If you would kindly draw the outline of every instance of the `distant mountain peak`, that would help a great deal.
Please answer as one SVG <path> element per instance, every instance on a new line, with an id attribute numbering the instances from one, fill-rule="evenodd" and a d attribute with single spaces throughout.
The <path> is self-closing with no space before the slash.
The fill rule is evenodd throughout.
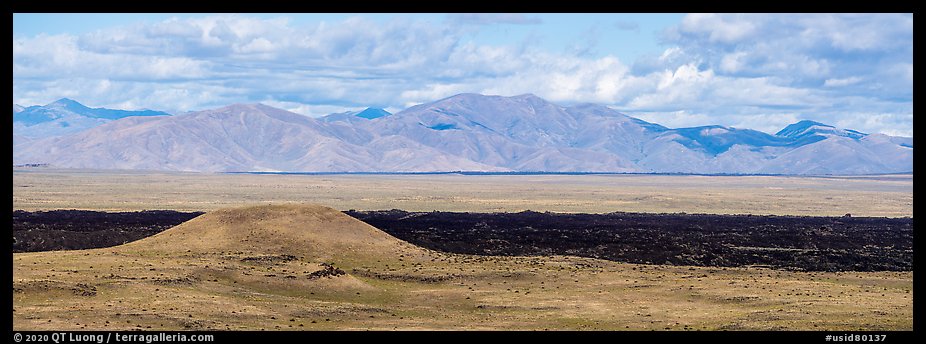
<path id="1" fill-rule="evenodd" d="M 103 108 L 90 108 L 74 100 L 67 98 L 62 98 L 43 106 L 31 106 L 27 108 L 21 108 L 19 112 L 14 104 L 13 118 L 14 126 L 14 134 L 24 137 L 37 138 L 42 138 L 72 133 L 97 126 L 110 121 L 133 116 L 155 116 L 170 115 L 164 112 L 148 110 L 136 111 L 107 109 Z"/>
<path id="2" fill-rule="evenodd" d="M 801 121 L 791 124 L 787 126 L 774 135 L 788 137 L 794 137 L 801 134 L 814 127 L 821 127 L 834 128 L 833 126 L 818 122 L 810 120 L 801 120 Z"/>
<path id="3" fill-rule="evenodd" d="M 61 108 L 72 104 L 65 99 L 54 107 L 34 106 L 14 115 L 14 137 L 28 137 L 23 130 L 34 130 L 27 120 L 49 127 L 71 129 L 87 123 L 96 125 L 119 118 L 121 122 L 61 137 L 55 141 L 14 141 L 14 163 L 49 163 L 63 167 L 169 169 L 189 171 L 357 171 L 382 172 L 484 170 L 503 171 L 580 171 L 691 173 L 850 174 L 912 172 L 912 138 L 870 135 L 806 119 L 790 125 L 775 135 L 750 129 L 711 125 L 672 129 L 631 117 L 601 104 L 560 105 L 529 94 L 505 96 L 464 93 L 411 107 L 393 116 L 379 107 L 338 113 L 316 119 L 258 103 L 241 103 L 179 116 L 122 120 L 126 116 L 154 115 L 121 110 L 91 109 L 84 114 Z M 176 145 L 138 144 L 176 141 Z"/>
<path id="4" fill-rule="evenodd" d="M 463 107 L 474 109 L 484 109 L 488 107 L 518 107 L 518 104 L 527 104 L 530 108 L 549 107 L 561 107 L 535 95 L 530 93 L 514 96 L 486 95 L 475 93 L 461 93 L 429 103 L 416 106 L 409 109 L 420 107 L 433 108 Z"/>
<path id="5" fill-rule="evenodd" d="M 369 107 L 364 110 L 354 114 L 354 116 L 367 119 L 374 119 L 391 115 L 388 111 L 380 108 L 375 108 Z"/>
<path id="6" fill-rule="evenodd" d="M 78 111 L 86 109 L 90 109 L 88 107 L 74 100 L 67 98 L 62 98 L 46 105 L 46 107 L 58 108 L 62 108 L 67 109 L 73 111 Z"/>
<path id="7" fill-rule="evenodd" d="M 268 108 L 275 109 L 275 108 L 259 103 L 234 103 L 229 105 L 216 109 L 216 111 L 251 111 L 255 110 L 259 111 L 264 110 Z"/>
<path id="8" fill-rule="evenodd" d="M 834 127 L 830 125 L 829 125 L 819 122 L 811 120 L 802 120 L 794 124 L 801 125 L 817 125 L 821 126 Z"/>
<path id="9" fill-rule="evenodd" d="M 80 103 L 72 99 L 64 97 L 61 98 L 49 104 L 80 104 Z"/>
<path id="10" fill-rule="evenodd" d="M 465 93 L 461 93 L 454 95 L 450 96 L 444 99 L 457 98 L 471 98 L 475 97 L 479 98 L 490 97 L 496 97 L 498 96 L 479 94 L 480 93 L 464 92 Z"/>
<path id="11" fill-rule="evenodd" d="M 393 114 L 380 108 L 369 107 L 361 111 L 349 111 L 338 113 L 334 113 L 321 117 L 320 120 L 327 122 L 349 121 L 353 121 L 358 119 L 369 120 L 390 116 Z"/>
<path id="12" fill-rule="evenodd" d="M 491 95 L 487 95 L 476 93 L 460 93 L 432 102 L 435 103 L 441 103 L 449 100 L 454 101 L 470 101 L 499 100 L 511 100 L 534 99 L 546 102 L 544 99 L 530 93 L 514 96 Z"/>
<path id="13" fill-rule="evenodd" d="M 831 135 L 847 137 L 856 139 L 869 135 L 864 133 L 849 129 L 843 129 L 830 125 L 810 120 L 801 120 L 801 121 L 788 125 L 774 135 L 784 137 L 795 139 L 811 136 L 831 136 Z"/>
<path id="14" fill-rule="evenodd" d="M 280 121 L 294 123 L 305 123 L 315 121 L 307 116 L 260 103 L 236 103 L 220 108 L 195 112 L 188 114 L 188 116 L 204 115 L 209 116 L 215 116 L 222 118 L 241 116 L 249 118 L 270 118 Z"/>

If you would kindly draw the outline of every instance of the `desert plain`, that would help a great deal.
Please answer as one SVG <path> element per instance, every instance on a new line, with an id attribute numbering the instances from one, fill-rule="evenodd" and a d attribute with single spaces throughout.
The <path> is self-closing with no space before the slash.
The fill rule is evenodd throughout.
<path id="1" fill-rule="evenodd" d="M 837 272 L 807 272 L 765 268 L 647 265 L 561 255 L 511 257 L 453 254 L 417 247 L 346 215 L 341 211 L 401 209 L 408 211 L 515 212 L 524 210 L 587 213 L 623 212 L 912 217 L 912 175 L 796 177 L 772 176 L 558 175 L 479 176 L 443 175 L 265 175 L 95 171 L 13 168 L 13 210 L 78 209 L 108 211 L 160 210 L 205 211 L 204 215 L 145 239 L 118 246 L 86 250 L 17 253 L 13 255 L 13 329 L 18 330 L 369 330 L 709 330 L 913 330 L 913 271 Z"/>

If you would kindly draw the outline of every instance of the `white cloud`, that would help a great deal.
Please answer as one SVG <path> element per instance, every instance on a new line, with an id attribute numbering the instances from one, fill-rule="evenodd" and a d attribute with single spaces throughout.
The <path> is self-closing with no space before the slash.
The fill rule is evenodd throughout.
<path id="1" fill-rule="evenodd" d="M 780 113 L 752 113 L 748 115 L 731 116 L 732 119 L 729 126 L 735 128 L 756 130 L 772 134 L 776 133 L 788 125 L 795 123 L 803 119 L 798 114 L 790 112 L 782 112 Z M 761 111 L 759 108 L 755 110 Z"/>
<path id="2" fill-rule="evenodd" d="M 714 14 L 707 14 L 699 13 L 697 14 L 690 14 L 685 17 L 680 25 L 680 29 L 685 32 L 702 35 L 706 35 L 711 42 L 730 43 L 734 43 L 750 36 L 756 31 L 756 24 L 747 17 L 738 15 L 723 16 Z"/>
<path id="3" fill-rule="evenodd" d="M 281 101 L 273 99 L 267 99 L 260 101 L 260 103 L 292 112 L 315 118 L 339 112 L 363 110 L 363 108 L 345 108 L 340 106 L 324 105 L 310 105 L 297 102 Z"/>
<path id="4" fill-rule="evenodd" d="M 859 51 L 870 51 L 895 48 L 898 44 L 904 46 L 903 40 L 907 37 L 912 38 L 913 17 L 906 14 L 840 14 L 838 15 L 808 15 L 794 19 L 803 27 L 802 34 L 805 38 L 816 41 L 828 43 L 832 47 L 848 52 Z"/>
<path id="5" fill-rule="evenodd" d="M 667 49 L 659 56 L 658 60 L 661 62 L 666 62 L 675 57 L 679 56 L 683 53 L 682 52 L 681 48 L 676 46 L 677 47 L 671 47 Z"/>
<path id="6" fill-rule="evenodd" d="M 651 59 L 639 64 L 651 72 L 661 64 L 669 71 L 679 67 L 678 61 L 695 61 L 701 70 L 715 70 L 717 74 L 705 93 L 700 93 L 701 101 L 694 103 L 679 102 L 679 107 L 716 114 L 717 118 L 728 123 L 748 124 L 748 118 L 754 118 L 754 127 L 760 127 L 767 121 L 761 116 L 797 114 L 799 118 L 832 123 L 859 113 L 887 114 L 891 118 L 912 113 L 912 16 L 908 14 L 693 14 L 685 17 L 681 23 L 666 30 L 662 37 L 671 47 L 672 58 Z M 886 129 L 873 122 L 853 121 L 854 129 L 873 131 Z M 905 133 L 910 123 L 902 121 L 887 121 Z M 688 87 L 692 93 L 706 90 Z M 653 95 L 647 99 L 658 102 L 660 98 Z M 674 92 L 670 86 L 664 94 L 670 95 Z"/>
<path id="7" fill-rule="evenodd" d="M 875 133 L 883 133 L 888 135 L 913 137 L 913 132 L 912 127 L 913 121 L 913 117 L 911 113 L 895 113 L 861 112 L 854 112 L 842 115 L 834 122 L 837 127 L 846 128 L 867 128 L 862 132 Z"/>
<path id="8" fill-rule="evenodd" d="M 630 65 L 613 57 L 542 49 L 537 41 L 523 46 L 481 44 L 470 39 L 481 24 L 542 24 L 538 19 L 523 15 L 451 16 L 441 24 L 401 17 L 381 23 L 358 16 L 341 21 L 296 26 L 285 18 L 259 19 L 240 14 L 168 19 L 162 22 L 118 27 L 80 35 L 44 35 L 13 38 L 14 102 L 25 105 L 46 103 L 65 96 L 98 106 L 139 107 L 181 112 L 241 102 L 259 102 L 312 116 L 373 106 L 395 110 L 465 92 L 505 95 L 532 94 L 566 105 L 581 102 L 603 103 L 672 126 L 718 124 L 767 130 L 794 119 L 813 118 L 825 122 L 848 121 L 846 127 L 867 131 L 912 132 L 912 97 L 912 15 L 778 15 L 692 14 L 664 34 L 666 48 Z M 603 27 L 586 32 L 587 42 L 574 46 L 591 52 Z M 863 114 L 877 114 L 878 121 L 861 120 Z M 632 29 L 633 25 L 616 23 L 611 29 Z"/>
<path id="9" fill-rule="evenodd" d="M 825 80 L 824 85 L 826 87 L 838 87 L 850 85 L 855 84 L 861 81 L 862 79 L 858 77 L 849 77 L 847 78 L 829 79 Z"/>
<path id="10" fill-rule="evenodd" d="M 730 73 L 734 73 L 742 69 L 745 63 L 744 60 L 747 55 L 746 52 L 740 51 L 724 55 L 720 63 L 720 70 L 726 72 Z"/>
<path id="11" fill-rule="evenodd" d="M 407 108 L 419 104 L 444 98 L 457 94 L 467 92 L 468 88 L 463 85 L 455 84 L 426 84 L 423 88 L 407 90 L 402 92 L 399 97 L 403 102 L 403 105 Z"/>
<path id="12" fill-rule="evenodd" d="M 634 98 L 627 104 L 630 109 L 654 109 L 665 110 L 669 109 L 676 110 L 702 101 L 704 93 L 713 82 L 714 74 L 712 70 L 701 71 L 693 64 L 686 64 L 674 70 L 665 70 L 653 73 L 648 76 L 650 80 L 655 81 L 655 88 Z"/>
<path id="13" fill-rule="evenodd" d="M 672 86 L 682 84 L 688 86 L 700 85 L 710 81 L 715 76 L 712 70 L 701 71 L 693 64 L 688 64 L 679 67 L 673 72 L 665 71 L 663 77 L 658 86 L 658 90 L 664 90 Z"/>
<path id="14" fill-rule="evenodd" d="M 133 55 L 98 53 L 82 49 L 79 45 L 76 37 L 68 35 L 57 35 L 53 36 L 41 35 L 31 39 L 14 39 L 13 66 L 14 78 L 58 79 L 64 77 L 77 77 L 142 80 L 177 79 L 192 79 L 206 76 L 209 62 L 184 57 Z"/>

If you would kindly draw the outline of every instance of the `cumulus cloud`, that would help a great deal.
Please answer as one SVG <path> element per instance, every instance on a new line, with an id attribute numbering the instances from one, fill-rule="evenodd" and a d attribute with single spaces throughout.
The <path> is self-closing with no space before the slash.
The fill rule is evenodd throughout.
<path id="1" fill-rule="evenodd" d="M 858 77 L 849 77 L 847 78 L 837 78 L 829 79 L 825 80 L 824 85 L 826 87 L 838 87 L 851 85 L 860 82 L 862 79 Z"/>
<path id="2" fill-rule="evenodd" d="M 699 13 L 687 15 L 677 29 L 685 35 L 692 35 L 705 38 L 711 42 L 728 43 L 735 43 L 750 37 L 757 31 L 755 22 L 745 15 L 724 15 Z"/>
<path id="3" fill-rule="evenodd" d="M 813 119 L 864 131 L 912 134 L 912 16 L 901 14 L 851 15 L 824 15 L 692 14 L 660 34 L 664 49 L 644 55 L 636 61 L 620 61 L 615 56 L 597 54 L 598 40 L 608 29 L 639 31 L 638 23 L 617 21 L 605 26 L 591 25 L 562 50 L 542 49 L 535 36 L 528 36 L 518 45 L 483 44 L 473 40 L 471 33 L 482 25 L 543 24 L 541 19 L 520 14 L 458 14 L 438 24 L 405 16 L 378 22 L 358 16 L 342 20 L 296 25 L 286 17 L 262 19 L 239 15 L 221 15 L 174 19 L 105 29 L 79 35 L 13 36 L 14 101 L 23 105 L 43 104 L 65 96 L 97 106 L 160 109 L 178 113 L 243 102 L 261 102 L 311 116 L 373 106 L 395 110 L 465 92 L 505 95 L 531 93 L 564 105 L 583 102 L 603 103 L 644 119 L 669 126 L 717 124 L 774 131 L 794 120 Z"/>
<path id="4" fill-rule="evenodd" d="M 820 84 L 831 78 L 844 78 L 877 72 L 899 62 L 912 62 L 912 14 L 801 14 L 779 15 L 749 14 L 692 14 L 685 17 L 680 24 L 667 29 L 663 36 L 665 42 L 677 46 L 691 59 L 700 58 L 719 71 L 734 75 L 755 75 L 759 74 L 790 78 L 799 83 L 804 82 Z"/>
<path id="5" fill-rule="evenodd" d="M 40 35 L 31 39 L 13 39 L 14 78 L 27 79 L 56 79 L 64 77 L 104 77 L 114 79 L 172 80 L 181 79 L 193 79 L 204 76 L 210 67 L 209 62 L 181 56 L 133 55 L 99 53 L 82 48 L 77 37 L 66 35 Z"/>
<path id="6" fill-rule="evenodd" d="M 340 106 L 326 105 L 309 105 L 296 102 L 282 101 L 272 98 L 268 98 L 260 101 L 260 103 L 311 117 L 319 117 L 330 114 L 347 111 L 353 111 L 364 110 L 361 108 L 350 108 L 346 109 Z"/>
<path id="7" fill-rule="evenodd" d="M 789 117 L 789 111 L 801 111 L 800 117 L 835 123 L 845 118 L 872 116 L 880 123 L 891 123 L 899 126 L 906 122 L 901 119 L 912 115 L 912 62 L 912 14 L 803 14 L 781 15 L 749 14 L 689 14 L 679 24 L 664 30 L 662 40 L 673 47 L 662 56 L 649 58 L 634 65 L 639 70 L 652 70 L 660 67 L 677 68 L 679 61 L 696 61 L 701 69 L 714 71 L 717 79 L 724 80 L 711 86 L 713 95 L 730 97 L 725 109 L 732 116 L 753 111 L 750 106 L 759 106 L 754 115 L 758 124 L 762 123 L 761 112 L 777 111 L 784 117 Z M 882 126 L 870 121 L 853 120 L 856 129 L 883 130 Z M 908 126 L 898 130 L 912 134 L 912 126 Z M 674 64 L 662 63 L 670 58 Z"/>

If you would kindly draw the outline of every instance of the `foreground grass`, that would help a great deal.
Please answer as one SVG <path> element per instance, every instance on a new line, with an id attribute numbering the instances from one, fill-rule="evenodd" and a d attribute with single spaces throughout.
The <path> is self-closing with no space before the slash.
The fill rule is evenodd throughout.
<path id="1" fill-rule="evenodd" d="M 912 330 L 912 272 L 836 273 L 805 273 L 753 268 L 717 268 L 639 265 L 565 256 L 533 257 L 492 257 L 446 254 L 422 249 L 388 236 L 333 209 L 274 205 L 208 214 L 150 238 L 117 247 L 89 250 L 13 254 L 13 327 L 17 330 L 215 329 L 244 330 L 488 329 L 502 330 Z M 324 269 L 323 263 L 330 264 L 346 274 L 313 278 L 312 273 Z"/>

